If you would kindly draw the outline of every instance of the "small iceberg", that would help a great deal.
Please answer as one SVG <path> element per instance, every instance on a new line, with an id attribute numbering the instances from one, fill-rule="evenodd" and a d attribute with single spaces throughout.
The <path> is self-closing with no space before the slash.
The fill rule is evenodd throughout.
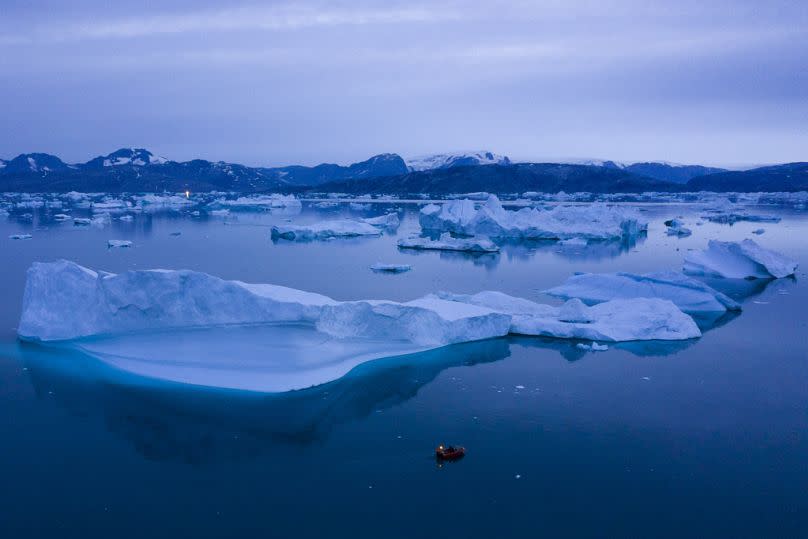
<path id="1" fill-rule="evenodd" d="M 752 233 L 756 235 L 761 235 L 765 233 L 765 229 L 761 228 L 759 228 L 752 231 Z"/>
<path id="2" fill-rule="evenodd" d="M 9 239 L 16 240 L 25 240 L 32 239 L 32 235 L 30 234 L 14 234 L 9 236 Z"/>
<path id="3" fill-rule="evenodd" d="M 70 215 L 69 215 L 61 213 L 53 215 L 53 219 L 56 221 L 66 221 L 71 219 Z"/>
<path id="4" fill-rule="evenodd" d="M 371 204 L 366 203 L 350 202 L 349 204 L 349 208 L 353 211 L 365 211 L 371 209 Z"/>
<path id="5" fill-rule="evenodd" d="M 667 228 L 666 234 L 670 236 L 686 237 L 691 235 L 692 233 L 691 229 L 685 227 L 683 222 L 679 219 L 675 218 L 664 222 Z"/>
<path id="6" fill-rule="evenodd" d="M 376 227 L 366 222 L 348 219 L 338 219 L 340 220 L 322 221 L 307 225 L 276 225 L 272 227 L 271 236 L 274 240 L 278 238 L 295 241 L 302 241 L 323 240 L 337 238 L 368 236 L 378 236 L 383 233 Z"/>
<path id="7" fill-rule="evenodd" d="M 746 239 L 741 242 L 726 242 L 711 240 L 708 244 L 708 248 L 704 251 L 687 253 L 684 263 L 684 272 L 691 275 L 737 279 L 765 279 L 786 277 L 794 274 L 798 264 L 779 253 L 763 248 L 752 239 Z"/>
<path id="8" fill-rule="evenodd" d="M 613 273 L 585 273 L 572 276 L 562 285 L 546 290 L 547 294 L 566 299 L 577 298 L 588 304 L 596 304 L 617 299 L 654 298 L 669 300 L 685 313 L 700 313 L 732 311 L 741 310 L 741 305 L 726 295 L 695 279 L 674 271 L 667 271 L 644 274 L 636 274 L 623 272 Z"/>
<path id="9" fill-rule="evenodd" d="M 128 240 L 108 240 L 108 248 L 128 248 L 132 246 L 132 241 Z"/>
<path id="10" fill-rule="evenodd" d="M 475 253 L 496 253 L 500 251 L 499 247 L 487 238 L 453 238 L 449 232 L 444 232 L 438 240 L 422 237 L 417 237 L 403 238 L 398 241 L 398 247 L 402 249 L 434 250 L 453 251 L 459 251 Z"/>
<path id="11" fill-rule="evenodd" d="M 474 201 L 468 199 L 451 201 L 442 205 L 430 204 L 421 209 L 419 221 L 424 231 L 448 232 L 469 236 L 482 236 L 505 239 L 536 239 L 563 240 L 573 238 L 597 240 L 622 239 L 634 237 L 647 230 L 647 223 L 635 209 L 599 204 L 576 206 L 559 206 L 549 210 L 541 210 L 527 207 L 516 211 L 505 210 L 497 197 L 492 195 L 478 208 Z"/>
<path id="12" fill-rule="evenodd" d="M 412 266 L 407 264 L 392 264 L 376 263 L 372 265 L 371 264 L 370 269 L 375 272 L 390 273 L 402 273 L 410 271 L 412 268 Z"/>

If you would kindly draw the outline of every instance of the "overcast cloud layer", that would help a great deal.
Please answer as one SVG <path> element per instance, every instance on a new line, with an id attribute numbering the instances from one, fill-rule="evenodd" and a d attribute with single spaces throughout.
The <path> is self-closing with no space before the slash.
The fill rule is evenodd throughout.
<path id="1" fill-rule="evenodd" d="M 467 1 L 400 2 L 384 1 L 230 3 L 183 0 L 144 2 L 4 0 L 0 16 L 0 98 L 2 102 L 1 158 L 35 150 L 53 153 L 75 162 L 125 146 L 143 146 L 176 161 L 198 157 L 257 165 L 356 161 L 380 152 L 396 152 L 405 156 L 462 149 L 490 149 L 524 161 L 591 157 L 630 161 L 651 160 L 732 165 L 808 160 L 808 1 L 739 1 Z"/>

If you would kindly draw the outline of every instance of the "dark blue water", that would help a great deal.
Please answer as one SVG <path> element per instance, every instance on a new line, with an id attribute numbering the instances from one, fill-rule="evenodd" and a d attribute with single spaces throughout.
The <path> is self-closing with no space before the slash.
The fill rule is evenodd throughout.
<path id="1" fill-rule="evenodd" d="M 362 365 L 343 379 L 309 390 L 275 396 L 186 387 L 129 377 L 83 356 L 15 342 L 26 268 L 34 261 L 67 258 L 96 269 L 191 268 L 231 279 L 282 284 L 346 299 L 369 298 L 411 299 L 439 289 L 470 293 L 489 288 L 544 301 L 539 291 L 561 282 L 573 271 L 648 271 L 678 267 L 687 249 L 703 247 L 709 238 L 742 239 L 761 224 L 693 226 L 693 238 L 665 237 L 662 220 L 679 214 L 694 222 L 699 211 L 689 206 L 644 206 L 652 227 L 639 242 L 563 250 L 549 243 L 509 245 L 496 257 L 397 252 L 394 234 L 372 239 L 296 244 L 270 241 L 268 225 L 290 217 L 298 222 L 346 212 L 305 210 L 301 215 L 240 214 L 226 218 L 195 218 L 185 213 L 138 214 L 132 223 L 114 221 L 106 229 L 82 229 L 54 222 L 40 209 L 31 222 L 13 216 L 0 222 L 0 537 L 352 537 L 681 536 L 739 537 L 806 536 L 808 527 L 808 293 L 802 268 L 796 278 L 769 283 L 722 283 L 744 304 L 742 315 L 720 321 L 699 340 L 672 344 L 625 344 L 588 354 L 568 342 L 525 338 L 490 340 Z M 756 240 L 793 257 L 808 269 L 808 219 L 796 211 L 772 208 L 785 218 Z M 464 444 L 469 452 L 464 460 L 438 467 L 431 453 L 439 442 Z M 376 261 L 412 263 L 414 270 L 402 275 L 376 275 L 366 268 Z M 107 239 L 132 239 L 133 249 L 106 250 Z M 418 228 L 410 206 L 398 236 Z M 33 240 L 11 241 L 8 234 L 32 233 Z"/>

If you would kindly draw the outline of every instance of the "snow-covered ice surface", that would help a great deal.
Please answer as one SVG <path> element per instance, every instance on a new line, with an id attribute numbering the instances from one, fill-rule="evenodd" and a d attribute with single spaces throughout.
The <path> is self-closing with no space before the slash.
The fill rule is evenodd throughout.
<path id="1" fill-rule="evenodd" d="M 568 300 L 564 305 L 557 307 L 507 295 L 500 292 L 487 291 L 472 295 L 440 293 L 436 297 L 484 307 L 513 316 L 510 332 L 515 334 L 613 342 L 643 340 L 683 340 L 700 337 L 701 332 L 693 319 L 667 300 L 652 298 L 643 298 L 612 300 L 589 307 L 577 299 Z"/>
<path id="2" fill-rule="evenodd" d="M 695 279 L 674 271 L 665 271 L 639 275 L 625 272 L 613 273 L 585 273 L 572 276 L 563 284 L 544 291 L 549 295 L 565 298 L 577 298 L 589 304 L 595 304 L 617 299 L 656 298 L 670 300 L 683 311 L 688 313 L 721 312 L 728 310 L 741 310 L 740 304 L 726 295 Z"/>
<path id="3" fill-rule="evenodd" d="M 765 279 L 786 277 L 795 274 L 797 263 L 783 255 L 760 246 L 754 240 L 746 239 L 740 242 L 727 242 L 712 240 L 708 243 L 708 248 L 703 251 L 690 252 L 686 255 L 684 263 L 684 271 L 689 274 L 737 279 L 749 279 L 754 278 Z"/>
<path id="4" fill-rule="evenodd" d="M 494 253 L 499 252 L 500 248 L 487 238 L 453 238 L 450 233 L 447 232 L 442 234 L 438 240 L 434 240 L 424 237 L 417 237 L 403 238 L 398 241 L 398 247 L 404 249 L 458 251 L 476 253 Z"/>
<path id="5" fill-rule="evenodd" d="M 647 230 L 647 221 L 637 212 L 632 209 L 602 204 L 582 206 L 560 206 L 547 210 L 526 207 L 516 211 L 506 210 L 496 196 L 492 195 L 480 206 L 468 199 L 450 201 L 441 205 L 433 204 L 423 207 L 420 216 L 421 228 L 427 231 L 449 232 L 471 236 L 482 236 L 507 239 L 550 239 L 561 240 L 575 238 L 598 240 L 629 238 Z"/>
<path id="6" fill-rule="evenodd" d="M 407 166 L 413 171 L 419 171 L 450 168 L 460 166 L 508 165 L 511 163 L 508 157 L 484 150 L 480 151 L 447 153 L 413 157 L 406 160 Z"/>

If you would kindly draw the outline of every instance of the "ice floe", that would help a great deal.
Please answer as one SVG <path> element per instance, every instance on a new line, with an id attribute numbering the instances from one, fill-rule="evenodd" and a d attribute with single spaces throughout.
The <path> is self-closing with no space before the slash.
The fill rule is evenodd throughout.
<path id="1" fill-rule="evenodd" d="M 398 247 L 404 249 L 432 250 L 459 251 L 477 253 L 495 253 L 500 251 L 499 247 L 490 240 L 486 238 L 453 238 L 449 232 L 444 232 L 437 241 L 426 237 L 417 237 L 403 238 L 398 241 Z"/>
<path id="2" fill-rule="evenodd" d="M 517 211 L 505 210 L 497 197 L 492 194 L 481 207 L 469 199 L 449 201 L 441 205 L 431 203 L 420 210 L 419 221 L 423 230 L 449 232 L 470 236 L 484 236 L 494 238 L 521 239 L 550 239 L 561 240 L 575 238 L 602 240 L 636 236 L 647 229 L 647 222 L 634 209 L 598 204 L 582 206 L 560 206 L 547 210 L 524 208 Z"/>
<path id="3" fill-rule="evenodd" d="M 273 239 L 283 239 L 297 241 L 321 240 L 344 237 L 378 236 L 383 233 L 375 226 L 363 221 L 348 219 L 337 219 L 339 220 L 322 221 L 306 225 L 299 225 L 289 224 L 272 226 L 271 235 Z"/>
<path id="4" fill-rule="evenodd" d="M 794 274 L 798 264 L 779 253 L 763 248 L 752 239 L 746 239 L 741 242 L 727 242 L 712 240 L 708 243 L 708 248 L 703 251 L 690 252 L 686 255 L 684 263 L 684 270 L 687 274 L 740 279 L 749 279 L 758 278 L 763 279 L 787 277 Z"/>
<path id="5" fill-rule="evenodd" d="M 740 304 L 724 294 L 697 280 L 673 271 L 664 271 L 644 274 L 636 274 L 624 272 L 614 273 L 585 273 L 572 276 L 563 284 L 545 291 L 549 295 L 567 299 L 576 297 L 589 304 L 595 304 L 617 299 L 654 298 L 669 300 L 684 312 L 693 313 L 722 312 L 729 310 L 741 310 Z"/>
<path id="6" fill-rule="evenodd" d="M 9 236 L 9 239 L 16 240 L 23 240 L 32 239 L 32 235 L 30 234 L 14 234 Z"/>

